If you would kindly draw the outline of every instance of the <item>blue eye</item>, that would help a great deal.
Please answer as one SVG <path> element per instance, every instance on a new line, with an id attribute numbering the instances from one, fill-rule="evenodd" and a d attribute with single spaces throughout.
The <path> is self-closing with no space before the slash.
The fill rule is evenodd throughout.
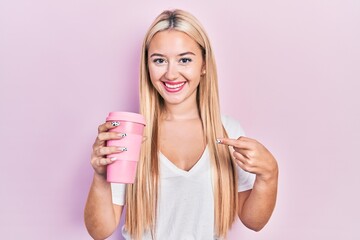
<path id="1" fill-rule="evenodd" d="M 165 60 L 161 58 L 155 58 L 157 59 L 153 59 L 153 62 L 157 64 L 161 64 L 165 62 Z"/>
<path id="2" fill-rule="evenodd" d="M 180 61 L 180 63 L 186 64 L 187 63 L 192 62 L 192 59 L 188 58 L 181 58 Z"/>

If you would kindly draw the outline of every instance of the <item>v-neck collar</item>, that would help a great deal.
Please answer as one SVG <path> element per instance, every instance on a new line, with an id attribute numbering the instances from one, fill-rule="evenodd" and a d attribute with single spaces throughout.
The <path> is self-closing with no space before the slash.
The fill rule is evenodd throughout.
<path id="1" fill-rule="evenodd" d="M 189 171 L 188 171 L 181 169 L 178 167 L 172 162 L 163 154 L 159 151 L 159 155 L 160 161 L 170 169 L 177 174 L 184 176 L 189 176 L 193 174 L 204 164 L 206 157 L 206 156 L 208 153 L 208 147 L 206 146 L 202 154 L 197 162 L 193 165 Z"/>

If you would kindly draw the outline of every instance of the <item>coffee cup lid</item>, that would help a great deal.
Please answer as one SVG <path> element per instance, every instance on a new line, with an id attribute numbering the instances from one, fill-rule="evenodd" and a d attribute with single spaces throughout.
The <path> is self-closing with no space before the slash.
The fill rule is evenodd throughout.
<path id="1" fill-rule="evenodd" d="M 146 125 L 145 119 L 141 114 L 130 112 L 110 112 L 107 118 L 106 117 L 106 121 L 110 121 L 117 120 L 121 121 L 121 120 L 133 122 L 138 123 L 145 125 Z"/>

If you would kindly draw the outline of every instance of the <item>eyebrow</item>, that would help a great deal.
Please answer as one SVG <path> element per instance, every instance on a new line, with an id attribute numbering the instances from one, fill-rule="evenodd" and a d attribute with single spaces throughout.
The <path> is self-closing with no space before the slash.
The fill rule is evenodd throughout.
<path id="1" fill-rule="evenodd" d="M 178 56 L 191 55 L 192 55 L 196 56 L 197 55 L 192 52 L 186 52 L 178 54 Z M 150 55 L 150 59 L 152 57 L 158 56 L 159 57 L 164 57 L 164 55 L 159 53 L 154 53 Z"/>

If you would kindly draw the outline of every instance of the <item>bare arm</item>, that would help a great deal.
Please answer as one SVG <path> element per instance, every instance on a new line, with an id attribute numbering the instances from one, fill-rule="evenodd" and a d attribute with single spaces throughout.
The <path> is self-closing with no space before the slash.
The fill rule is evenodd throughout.
<path id="1" fill-rule="evenodd" d="M 112 203 L 111 189 L 110 185 L 103 176 L 100 176 L 95 173 L 88 197 L 84 212 L 85 224 L 90 235 L 95 239 L 104 239 L 110 236 L 114 232 L 117 227 L 119 223 L 123 207 Z"/>
<path id="2" fill-rule="evenodd" d="M 266 224 L 269 220 L 275 207 L 277 191 L 277 175 L 274 179 L 266 181 L 260 180 L 258 177 L 256 180 L 253 189 L 248 191 L 243 192 L 239 192 L 239 207 L 238 214 L 240 219 L 244 225 L 251 229 L 255 231 L 260 231 Z"/>
<path id="3" fill-rule="evenodd" d="M 94 174 L 93 179 L 87 200 L 84 212 L 84 218 L 86 227 L 90 235 L 95 239 L 104 239 L 110 236 L 116 229 L 119 223 L 122 210 L 122 206 L 118 205 L 112 203 L 111 185 L 106 179 L 106 166 L 112 162 L 112 159 L 105 157 L 110 154 L 121 151 L 115 147 L 106 147 L 106 141 L 112 139 L 118 139 L 124 136 L 115 132 L 108 132 L 108 130 L 114 127 L 109 121 L 99 126 L 98 131 L 98 136 L 93 146 L 93 151 L 91 157 L 91 163 L 94 170 Z"/>
<path id="4" fill-rule="evenodd" d="M 241 137 L 237 139 L 220 139 L 220 143 L 234 147 L 233 157 L 235 158 L 237 164 L 245 171 L 256 174 L 256 178 L 253 189 L 248 191 L 238 193 L 238 215 L 243 224 L 254 231 L 260 231 L 266 224 L 269 220 L 275 207 L 276 201 L 278 181 L 278 166 L 276 160 L 268 150 L 261 144 L 255 140 L 245 137 Z"/>

